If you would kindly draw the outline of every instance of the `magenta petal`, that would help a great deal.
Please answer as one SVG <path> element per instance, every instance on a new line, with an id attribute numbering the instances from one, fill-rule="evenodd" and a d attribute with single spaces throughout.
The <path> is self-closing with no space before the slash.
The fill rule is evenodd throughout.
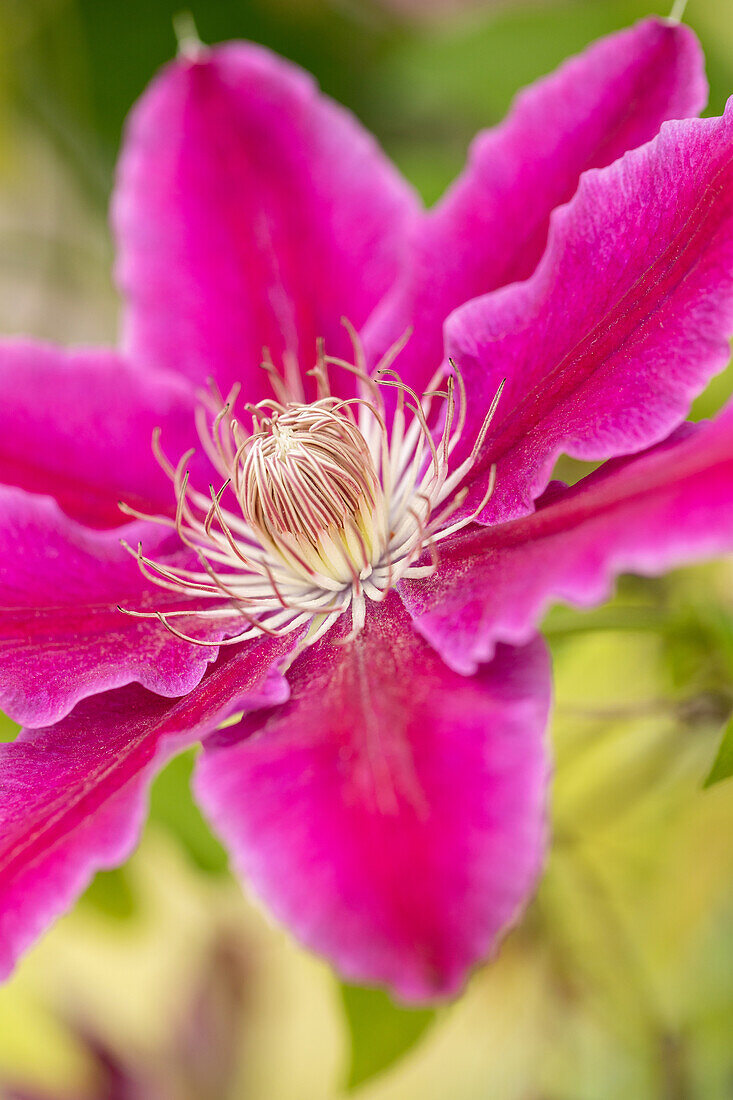
<path id="1" fill-rule="evenodd" d="M 117 865 L 129 855 L 137 840 L 144 814 L 144 795 L 153 771 L 167 756 L 210 731 L 235 712 L 280 703 L 287 697 L 287 683 L 272 667 L 284 651 L 284 644 L 265 640 L 221 662 L 187 698 L 174 702 L 149 694 L 136 685 L 83 701 L 71 715 L 50 728 L 23 732 L 15 743 L 0 746 L 0 979 L 8 975 L 18 957 L 59 914 L 66 910 L 97 870 Z"/>
<path id="2" fill-rule="evenodd" d="M 157 620 L 132 618 L 119 612 L 117 604 L 132 610 L 168 609 L 192 607 L 146 580 L 129 552 L 121 546 L 121 531 L 91 531 L 65 516 L 51 499 L 0 486 L 0 708 L 21 724 L 44 726 L 66 715 L 81 698 L 135 681 L 163 696 L 180 696 L 193 689 L 216 656 L 216 647 L 188 644 L 170 634 Z M 170 545 L 179 549 L 177 537 L 167 530 L 137 522 L 123 531 L 134 548 L 142 538 L 147 553 L 160 554 Z M 225 635 L 222 625 L 194 635 L 217 641 Z"/>
<path id="3" fill-rule="evenodd" d="M 444 546 L 438 574 L 430 580 L 403 583 L 400 593 L 420 632 L 438 649 L 451 667 L 468 674 L 492 656 L 497 641 L 520 643 L 530 638 L 551 600 L 564 600 L 584 607 L 604 601 L 610 593 L 614 577 L 625 570 L 654 576 L 678 565 L 733 551 L 733 406 L 714 421 L 698 427 L 684 426 L 672 439 L 637 457 L 613 461 L 569 490 L 553 492 L 534 514 L 494 528 L 475 529 Z"/>
<path id="4" fill-rule="evenodd" d="M 627 151 L 653 138 L 664 120 L 697 115 L 705 103 L 707 92 L 702 53 L 692 31 L 654 18 L 601 40 L 519 95 L 505 123 L 477 136 L 466 169 L 433 212 L 426 217 L 418 234 L 413 266 L 385 302 L 367 331 L 367 342 L 373 353 L 381 351 L 412 325 L 415 329 L 398 365 L 403 378 L 422 389 L 443 358 L 442 323 L 451 311 L 466 301 L 531 274 L 544 250 L 551 211 L 572 197 L 583 170 L 606 166 Z"/>
<path id="5" fill-rule="evenodd" d="M 452 315 L 447 324 L 447 347 L 462 369 L 469 392 L 469 417 L 476 427 L 502 379 L 507 380 L 494 425 L 485 443 L 484 460 L 498 463 L 497 491 L 480 518 L 489 523 L 526 512 L 548 483 L 554 461 L 561 451 L 589 461 L 635 452 L 665 437 L 686 415 L 693 398 L 729 359 L 728 337 L 733 333 L 733 104 L 721 118 L 666 123 L 655 140 L 604 170 L 585 173 L 575 198 L 554 215 L 547 251 L 533 278 L 468 303 Z"/>
<path id="6" fill-rule="evenodd" d="M 416 202 L 409 188 L 350 114 L 320 94 L 310 76 L 259 46 L 235 43 L 203 51 L 197 60 L 179 59 L 162 73 L 133 112 L 120 168 L 113 213 L 120 245 L 119 282 L 129 302 L 124 325 L 125 345 L 138 363 L 163 365 L 201 383 L 212 373 L 223 390 L 240 380 L 248 400 L 264 396 L 269 388 L 259 366 L 265 345 L 279 366 L 287 352 L 304 371 L 314 365 L 317 337 L 325 337 L 328 350 L 338 352 L 345 347 L 341 316 L 360 327 L 394 279 Z"/>
<path id="7" fill-rule="evenodd" d="M 120 498 L 142 511 L 170 513 L 176 508 L 171 485 L 152 455 L 151 442 L 153 430 L 161 427 L 164 448 L 174 460 L 197 443 L 191 389 L 181 381 L 148 370 L 143 374 L 132 370 L 115 352 L 99 349 L 76 349 L 68 352 L 37 342 L 20 340 L 0 342 L 0 482 L 55 496 L 66 512 L 93 526 L 114 526 L 126 521 L 117 505 Z"/>
<path id="8" fill-rule="evenodd" d="M 542 860 L 545 823 L 546 749 L 543 738 L 549 703 L 549 669 L 544 649 L 538 641 L 522 649 L 504 649 L 471 680 L 456 676 L 414 631 L 395 596 L 370 609 L 366 629 L 355 641 L 339 646 L 340 626 L 297 660 L 288 673 L 292 700 L 269 715 L 246 720 L 238 732 L 254 736 L 205 749 L 196 780 L 197 796 L 232 851 L 236 866 L 277 916 L 310 947 L 326 955 L 349 980 L 386 984 L 405 1000 L 418 1001 L 457 993 L 472 965 L 485 958 L 530 895 Z"/>

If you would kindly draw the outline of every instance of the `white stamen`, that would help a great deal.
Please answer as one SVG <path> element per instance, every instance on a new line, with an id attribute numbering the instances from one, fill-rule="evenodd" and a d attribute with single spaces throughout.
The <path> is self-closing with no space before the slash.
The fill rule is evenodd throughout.
<path id="1" fill-rule="evenodd" d="M 430 577 L 438 565 L 438 543 L 473 522 L 493 495 L 497 467 L 491 466 L 482 500 L 469 515 L 460 514 L 468 490 L 459 488 L 476 464 L 503 389 L 500 385 L 468 457 L 451 471 L 450 460 L 463 435 L 467 413 L 465 386 L 454 362 L 449 377 L 442 367 L 420 397 L 391 369 L 408 336 L 389 349 L 372 376 L 367 373 L 363 349 L 354 328 L 344 321 L 354 349 L 354 363 L 325 355 L 320 341 L 314 376 L 319 397 L 306 404 L 301 381 L 290 360 L 280 375 L 267 353 L 263 363 L 276 396 L 245 407 L 252 420 L 249 431 L 233 414 L 239 386 L 224 400 L 216 390 L 204 395 L 195 420 L 204 451 L 223 481 L 218 490 L 212 484 L 207 495 L 190 485 L 187 467 L 192 450 L 173 467 L 161 449 L 159 431 L 153 435 L 153 452 L 173 484 L 177 504 L 175 518 L 142 515 L 122 504 L 124 513 L 173 528 L 198 563 L 190 567 L 154 562 L 139 549 L 128 547 L 146 578 L 165 590 L 196 601 L 196 610 L 128 610 L 126 614 L 158 619 L 174 636 L 204 645 L 233 644 L 266 634 L 279 635 L 306 628 L 300 646 L 312 645 L 350 608 L 351 630 L 341 643 L 351 642 L 365 626 L 367 601 L 381 602 L 400 580 Z M 361 396 L 342 401 L 331 395 L 328 366 L 356 376 Z M 208 624 L 220 626 L 233 622 L 223 643 L 195 635 Z M 383 395 L 384 387 L 398 391 L 389 428 Z M 192 634 L 171 624 L 171 618 L 191 625 Z"/>

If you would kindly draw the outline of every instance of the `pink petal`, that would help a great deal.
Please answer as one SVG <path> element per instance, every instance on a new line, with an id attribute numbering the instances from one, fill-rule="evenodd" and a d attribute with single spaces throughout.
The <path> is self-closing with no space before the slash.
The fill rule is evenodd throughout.
<path id="1" fill-rule="evenodd" d="M 686 425 L 670 440 L 641 455 L 613 461 L 571 489 L 551 492 L 535 513 L 498 527 L 473 530 L 444 546 L 438 573 L 430 580 L 402 584 L 400 592 L 419 630 L 440 652 L 453 669 L 469 674 L 491 657 L 497 641 L 519 644 L 531 637 L 548 604 L 559 599 L 584 607 L 603 602 L 611 592 L 614 577 L 625 570 L 653 576 L 679 565 L 733 551 L 733 405 L 715 421 L 699 426 Z"/>
<path id="2" fill-rule="evenodd" d="M 143 511 L 169 513 L 176 508 L 171 485 L 152 455 L 151 442 L 154 427 L 161 427 L 164 449 L 174 461 L 197 442 L 191 388 L 179 380 L 159 375 L 150 370 L 135 372 L 111 350 L 79 349 L 68 352 L 37 342 L 19 340 L 0 342 L 0 482 L 55 496 L 66 512 L 93 526 L 119 526 L 125 519 L 117 506 L 120 499 Z"/>
<path id="3" fill-rule="evenodd" d="M 196 685 L 217 653 L 217 648 L 186 643 L 170 634 L 157 620 L 131 618 L 118 611 L 118 604 L 131 610 L 182 609 L 194 606 L 146 580 L 132 557 L 120 544 L 121 533 L 134 548 L 142 538 L 146 553 L 164 556 L 167 550 L 181 548 L 176 535 L 149 524 L 135 523 L 121 531 L 92 531 L 67 518 L 51 499 L 0 486 L 0 708 L 21 724 L 43 726 L 64 717 L 81 698 L 136 681 L 155 693 L 167 696 L 184 695 Z M 224 636 L 227 623 L 193 630 L 191 621 L 182 619 L 181 629 L 217 641 Z"/>
<path id="4" fill-rule="evenodd" d="M 329 351 L 346 348 L 341 316 L 360 327 L 394 279 L 417 201 L 377 146 L 350 114 L 319 94 L 310 76 L 262 48 L 244 42 L 203 50 L 197 59 L 179 59 L 164 71 L 134 110 L 120 167 L 114 215 L 120 245 L 119 282 L 129 302 L 124 325 L 125 345 L 138 363 L 162 365 L 202 382 L 213 373 L 223 390 L 240 380 L 250 400 L 270 393 L 264 376 L 258 368 L 266 345 L 278 367 L 287 353 L 304 372 L 314 365 L 317 337 L 325 337 Z"/>
<path id="5" fill-rule="evenodd" d="M 117 865 L 129 855 L 136 842 L 144 815 L 145 792 L 154 769 L 169 755 L 208 732 L 237 711 L 284 702 L 288 685 L 273 668 L 284 647 L 268 640 L 254 644 L 222 662 L 186 699 L 173 702 L 148 693 L 136 685 L 86 700 L 67 718 L 50 728 L 23 732 L 15 743 L 0 746 L 0 978 L 8 976 L 17 958 L 85 888 L 95 871 Z"/>
<path id="6" fill-rule="evenodd" d="M 526 512 L 548 483 L 554 461 L 561 451 L 590 461 L 635 452 L 665 437 L 685 416 L 694 397 L 729 360 L 728 338 L 733 332 L 733 104 L 723 117 L 666 123 L 655 140 L 604 170 L 585 173 L 574 201 L 554 213 L 548 248 L 533 278 L 473 301 L 455 312 L 447 324 L 447 345 L 463 371 L 469 393 L 469 418 L 476 426 L 502 378 L 507 380 L 494 425 L 486 441 L 484 460 L 498 463 L 497 491 L 480 518 L 489 523 Z"/>
<path id="7" fill-rule="evenodd" d="M 292 694 L 289 704 L 245 723 L 233 734 L 252 736 L 205 750 L 196 781 L 197 796 L 233 852 L 236 866 L 278 917 L 310 947 L 326 955 L 349 980 L 386 984 L 405 1000 L 418 1001 L 457 993 L 472 966 L 486 957 L 526 901 L 535 883 L 543 854 L 547 765 L 543 735 L 549 704 L 549 669 L 544 649 L 537 641 L 522 649 L 504 649 L 471 680 L 454 675 L 413 630 L 395 595 L 382 605 L 371 605 L 366 628 L 358 640 L 339 645 L 348 627 L 338 627 L 297 660 L 289 672 Z"/>
<path id="8" fill-rule="evenodd" d="M 368 328 L 367 341 L 373 353 L 380 352 L 412 325 L 414 332 L 398 363 L 401 375 L 422 389 L 443 358 L 442 323 L 451 311 L 471 298 L 530 275 L 543 253 L 552 209 L 572 198 L 583 170 L 609 165 L 626 151 L 652 139 L 664 120 L 697 115 L 708 97 L 701 51 L 692 31 L 654 18 L 601 40 L 519 95 L 505 123 L 479 135 L 472 147 L 467 168 L 420 228 L 412 270 L 402 279 Z"/>

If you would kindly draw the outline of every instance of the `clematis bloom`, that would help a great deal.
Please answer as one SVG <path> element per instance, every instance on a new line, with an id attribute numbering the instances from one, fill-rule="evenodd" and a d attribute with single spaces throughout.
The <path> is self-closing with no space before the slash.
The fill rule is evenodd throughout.
<path id="1" fill-rule="evenodd" d="M 504 125 L 478 136 L 464 172 L 437 207 L 427 213 L 372 140 L 297 68 L 248 43 L 193 49 L 170 65 L 143 96 L 128 125 L 113 206 L 124 311 L 120 351 L 71 350 L 16 339 L 0 346 L 0 706 L 26 728 L 0 752 L 0 972 L 8 974 L 18 956 L 79 893 L 96 870 L 122 862 L 137 841 L 150 777 L 169 755 L 200 739 L 195 793 L 242 875 L 281 921 L 352 980 L 385 984 L 414 1002 L 454 994 L 523 909 L 540 871 L 545 846 L 550 670 L 536 624 L 554 598 L 584 606 L 605 599 L 619 570 L 650 574 L 733 546 L 733 408 L 701 427 L 683 423 L 692 400 L 726 362 L 733 323 L 733 113 L 699 121 L 706 88 L 699 48 L 687 28 L 653 18 L 598 43 L 520 96 Z M 559 453 L 606 464 L 570 489 L 549 479 Z"/>

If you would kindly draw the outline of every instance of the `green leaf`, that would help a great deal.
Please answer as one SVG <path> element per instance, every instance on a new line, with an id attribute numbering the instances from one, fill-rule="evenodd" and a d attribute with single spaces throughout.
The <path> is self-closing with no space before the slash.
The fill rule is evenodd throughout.
<path id="1" fill-rule="evenodd" d="M 0 743 L 5 743 L 14 741 L 19 731 L 19 726 L 4 715 L 0 713 Z"/>
<path id="2" fill-rule="evenodd" d="M 97 873 L 84 894 L 83 901 L 108 916 L 123 920 L 131 918 L 136 912 L 136 898 L 124 867 Z"/>
<path id="3" fill-rule="evenodd" d="M 175 836 L 196 866 L 210 873 L 223 873 L 227 867 L 227 857 L 223 848 L 211 832 L 194 802 L 190 790 L 190 783 L 196 752 L 194 748 L 171 760 L 156 778 L 151 791 L 150 819 L 162 824 Z"/>
<path id="4" fill-rule="evenodd" d="M 346 1089 L 352 1090 L 392 1066 L 416 1045 L 435 1018 L 435 1011 L 428 1009 L 412 1009 L 396 1005 L 386 992 L 342 983 L 341 992 L 351 1039 L 351 1061 Z"/>
<path id="5" fill-rule="evenodd" d="M 707 788 L 733 775 L 733 716 L 731 716 L 724 731 L 715 761 L 704 783 L 704 787 Z"/>

